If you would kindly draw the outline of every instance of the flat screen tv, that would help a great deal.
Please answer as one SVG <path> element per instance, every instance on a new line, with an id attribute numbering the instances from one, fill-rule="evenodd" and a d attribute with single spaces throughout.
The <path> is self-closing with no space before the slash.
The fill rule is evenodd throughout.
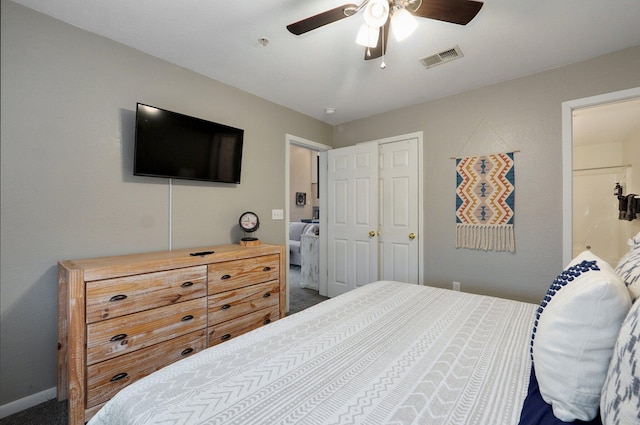
<path id="1" fill-rule="evenodd" d="M 136 109 L 136 124 L 134 158 L 134 175 L 229 183 L 240 183 L 244 130 L 139 103 Z"/>

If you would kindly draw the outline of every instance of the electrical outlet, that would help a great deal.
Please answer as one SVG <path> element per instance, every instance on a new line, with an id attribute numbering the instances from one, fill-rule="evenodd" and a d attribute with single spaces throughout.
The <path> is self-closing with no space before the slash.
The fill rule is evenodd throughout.
<path id="1" fill-rule="evenodd" d="M 453 290 L 456 291 L 460 291 L 461 283 L 456 281 L 455 281 L 452 282 L 453 286 Z"/>
<path id="2" fill-rule="evenodd" d="M 273 209 L 272 212 L 272 220 L 283 220 L 284 218 L 284 214 L 282 209 Z"/>

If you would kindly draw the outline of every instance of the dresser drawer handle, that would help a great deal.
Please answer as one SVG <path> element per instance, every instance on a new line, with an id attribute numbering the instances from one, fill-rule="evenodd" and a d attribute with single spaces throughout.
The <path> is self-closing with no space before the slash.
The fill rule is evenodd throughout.
<path id="1" fill-rule="evenodd" d="M 195 317 L 192 315 L 187 315 L 185 316 L 180 320 L 184 322 L 185 321 L 189 321 L 193 319 Z"/>
<path id="2" fill-rule="evenodd" d="M 266 272 L 271 270 L 271 267 L 267 266 L 263 268 L 263 271 Z"/>
<path id="3" fill-rule="evenodd" d="M 127 295 L 121 294 L 117 295 L 116 295 L 110 298 L 109 302 L 114 302 L 126 299 L 127 297 Z"/>
<path id="4" fill-rule="evenodd" d="M 231 278 L 231 275 L 227 274 L 226 274 L 222 276 L 221 277 L 222 280 L 226 280 Z"/>
<path id="5" fill-rule="evenodd" d="M 188 281 L 183 283 L 182 282 L 181 287 L 185 288 L 190 287 L 193 285 L 194 285 L 194 283 L 190 281 Z"/>
<path id="6" fill-rule="evenodd" d="M 113 376 L 110 380 L 110 382 L 115 382 L 123 379 L 128 376 L 128 374 L 123 372 L 124 373 L 119 373 Z"/>
<path id="7" fill-rule="evenodd" d="M 110 339 L 110 342 L 114 342 L 122 340 L 126 338 L 127 336 L 127 334 L 122 333 L 114 336 Z"/>
<path id="8" fill-rule="evenodd" d="M 220 337 L 222 338 L 219 338 L 223 341 L 225 341 L 231 338 L 231 334 L 226 334 Z"/>
<path id="9" fill-rule="evenodd" d="M 231 306 L 230 304 L 226 304 L 222 306 L 221 309 L 222 310 L 226 310 L 232 307 Z"/>
<path id="10" fill-rule="evenodd" d="M 266 319 L 263 321 L 263 325 L 266 325 L 270 323 L 271 321 L 271 319 Z"/>
<path id="11" fill-rule="evenodd" d="M 263 296 L 263 298 L 268 298 L 272 295 L 271 294 L 269 291 L 267 294 L 266 292 Z"/>
<path id="12" fill-rule="evenodd" d="M 195 350 L 192 348 L 188 348 L 184 349 L 181 353 L 181 355 L 184 355 L 182 356 L 189 354 L 193 352 Z"/>

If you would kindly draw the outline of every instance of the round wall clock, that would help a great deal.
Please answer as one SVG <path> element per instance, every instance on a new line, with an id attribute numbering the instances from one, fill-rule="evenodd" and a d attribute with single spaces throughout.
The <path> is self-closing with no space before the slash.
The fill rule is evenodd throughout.
<path id="1" fill-rule="evenodd" d="M 258 229 L 260 224 L 259 219 L 256 213 L 247 211 L 241 214 L 239 220 L 239 224 L 242 229 L 245 233 L 253 233 Z M 245 237 L 241 239 L 240 244 L 246 246 L 250 246 L 259 245 L 260 243 L 259 239 L 254 237 Z"/>

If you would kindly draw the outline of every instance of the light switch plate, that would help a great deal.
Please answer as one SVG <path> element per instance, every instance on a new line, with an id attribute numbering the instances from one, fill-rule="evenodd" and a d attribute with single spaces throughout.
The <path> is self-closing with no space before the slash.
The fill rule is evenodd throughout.
<path id="1" fill-rule="evenodd" d="M 272 209 L 272 220 L 283 220 L 284 218 L 284 213 L 282 209 Z"/>

